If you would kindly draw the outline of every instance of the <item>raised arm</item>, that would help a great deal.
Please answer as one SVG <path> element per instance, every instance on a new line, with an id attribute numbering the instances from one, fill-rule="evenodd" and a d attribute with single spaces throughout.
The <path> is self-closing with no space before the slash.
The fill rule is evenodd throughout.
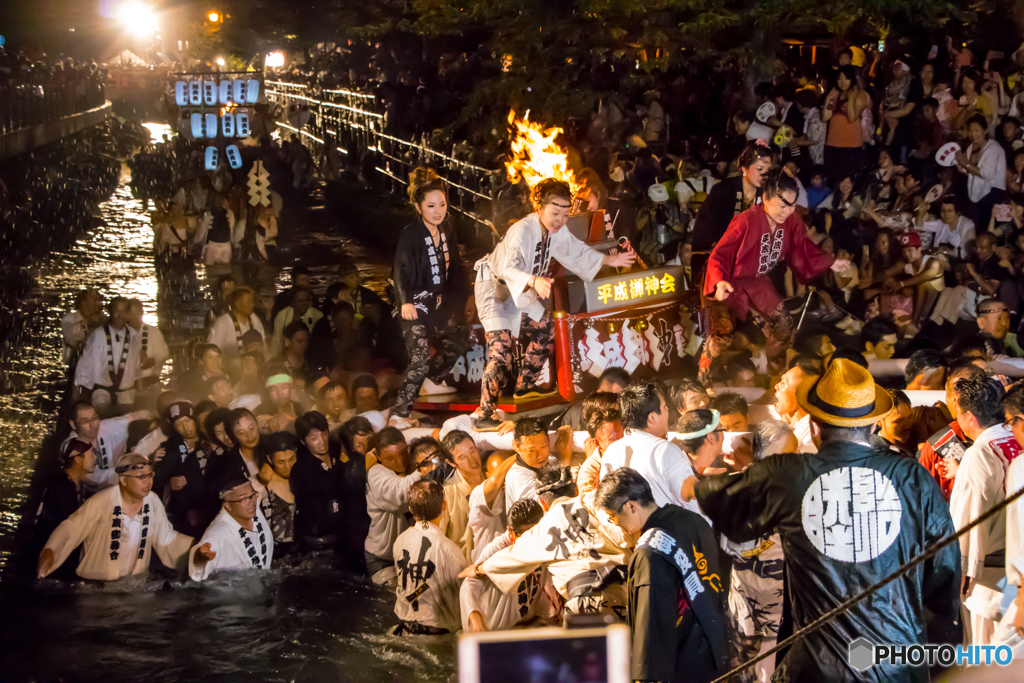
<path id="1" fill-rule="evenodd" d="M 492 474 L 481 484 L 483 493 L 487 506 L 490 507 L 493 503 L 504 484 L 505 478 L 508 472 L 516 461 L 515 455 L 505 458 Z"/>

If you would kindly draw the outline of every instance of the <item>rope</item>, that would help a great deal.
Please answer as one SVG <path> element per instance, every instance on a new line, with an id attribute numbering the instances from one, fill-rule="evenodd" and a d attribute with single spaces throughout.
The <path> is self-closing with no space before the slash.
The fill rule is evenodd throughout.
<path id="1" fill-rule="evenodd" d="M 677 307 L 681 304 L 677 300 L 676 302 L 655 310 L 647 312 L 639 312 L 630 316 L 624 317 L 609 317 L 597 316 L 589 314 L 570 314 L 565 317 L 570 324 L 579 321 L 590 321 L 613 322 L 618 321 L 622 322 L 640 319 L 656 315 L 660 313 Z"/>
<path id="2" fill-rule="evenodd" d="M 885 586 L 906 574 L 916 567 L 929 559 L 963 535 L 985 522 L 1024 495 L 1024 488 L 1021 489 L 990 509 L 961 530 L 950 535 L 935 544 L 895 572 L 867 588 L 864 592 L 849 599 L 780 642 L 776 646 L 730 671 L 724 675 L 714 679 L 712 683 L 724 682 L 761 661 L 811 634 L 872 595 Z"/>

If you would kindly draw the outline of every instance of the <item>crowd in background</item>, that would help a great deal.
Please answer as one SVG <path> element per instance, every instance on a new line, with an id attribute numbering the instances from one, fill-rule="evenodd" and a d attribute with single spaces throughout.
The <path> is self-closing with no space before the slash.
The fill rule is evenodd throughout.
<path id="1" fill-rule="evenodd" d="M 77 396 L 68 416 L 73 428 L 39 515 L 40 572 L 109 580 L 149 570 L 150 552 L 199 581 L 215 569 L 267 569 L 275 559 L 316 549 L 335 549 L 345 566 L 395 587 L 400 631 L 415 634 L 510 628 L 520 622 L 552 623 L 565 614 L 603 612 L 638 619 L 623 586 L 598 571 L 630 562 L 637 529 L 606 517 L 631 502 L 690 510 L 695 553 L 708 558 L 695 582 L 713 587 L 719 612 L 729 615 L 731 658 L 738 663 L 773 644 L 782 619 L 781 549 L 771 535 L 719 552 L 706 515 L 685 488 L 718 472 L 763 472 L 759 460 L 785 453 L 816 453 L 823 442 L 805 402 L 808 379 L 834 373 L 851 376 L 879 361 L 908 358 L 903 378 L 880 378 L 892 407 L 869 426 L 874 455 L 920 462 L 950 505 L 924 511 L 937 526 L 961 527 L 1005 495 L 1008 467 L 1021 451 L 1021 390 L 998 371 L 1001 361 L 1024 356 L 1017 339 L 1022 310 L 1024 139 L 1018 114 L 1024 87 L 1024 51 L 978 55 L 947 43 L 921 55 L 882 55 L 846 48 L 833 64 L 792 70 L 756 87 L 754 106 L 738 108 L 739 89 L 721 93 L 713 107 L 683 75 L 629 103 L 610 97 L 585 125 L 568 126 L 563 139 L 589 205 L 617 216 L 616 234 L 628 236 L 648 263 L 683 265 L 690 290 L 699 287 L 708 253 L 736 215 L 760 203 L 764 175 L 780 164 L 800 185 L 796 203 L 812 240 L 850 265 L 815 282 L 800 282 L 784 265 L 769 273 L 802 321 L 799 329 L 753 318 L 743 320 L 711 304 L 684 377 L 636 383 L 619 367 L 606 370 L 597 389 L 553 420 L 526 418 L 491 433 L 474 431 L 468 415 L 422 422 L 403 432 L 386 424 L 406 363 L 389 298 L 361 286 L 358 269 L 346 264 L 315 292 L 301 263 L 292 267 L 290 289 L 268 293 L 227 272 L 218 278 L 204 336 L 189 344 L 187 367 L 162 368 L 169 355 L 160 330 L 142 322 L 142 303 L 84 291 L 64 321 L 64 342 Z M 253 206 L 242 174 L 225 169 L 203 174 L 200 156 L 177 137 L 132 159 L 134 190 L 153 202 L 154 256 L 163 272 L 202 261 L 212 268 L 272 260 L 282 199 Z M 991 610 L 1015 543 L 993 531 L 963 540 L 970 642 L 990 645 L 1020 626 L 1011 612 Z M 383 99 L 395 131 L 427 132 L 401 120 L 412 97 L 412 121 L 444 121 L 447 105 L 424 99 L 439 89 L 402 74 Z M 265 140 L 245 154 L 280 170 L 298 189 L 310 184 L 315 164 L 304 146 Z M 943 390 L 945 400 L 915 407 L 903 390 Z M 718 106 L 730 124 L 725 131 L 699 125 Z M 747 423 L 755 405 L 772 419 Z M 937 151 L 957 141 L 951 164 Z M 735 565 L 727 586 L 720 585 L 725 562 Z M 708 680 L 722 663 L 702 661 Z M 747 560 L 772 545 L 779 554 Z M 985 559 L 1003 549 L 1003 566 Z M 755 674 L 767 681 L 772 660 Z"/>

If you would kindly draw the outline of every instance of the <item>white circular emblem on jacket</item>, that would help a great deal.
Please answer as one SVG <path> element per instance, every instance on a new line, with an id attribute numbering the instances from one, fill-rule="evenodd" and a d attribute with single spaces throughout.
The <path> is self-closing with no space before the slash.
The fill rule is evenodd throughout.
<path id="1" fill-rule="evenodd" d="M 819 476 L 805 492 L 802 503 L 802 525 L 807 536 L 816 549 L 831 559 L 846 562 L 865 562 L 876 558 L 890 546 L 899 534 L 902 509 L 901 501 L 890 480 L 875 469 L 859 467 L 842 467 Z"/>

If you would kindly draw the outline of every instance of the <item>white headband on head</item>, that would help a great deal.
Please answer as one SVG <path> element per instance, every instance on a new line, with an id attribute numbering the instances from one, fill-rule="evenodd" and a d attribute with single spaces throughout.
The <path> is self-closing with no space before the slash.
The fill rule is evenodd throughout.
<path id="1" fill-rule="evenodd" d="M 700 430 L 693 432 L 680 434 L 676 437 L 680 440 L 685 441 L 698 438 L 703 437 L 714 431 L 719 426 L 720 420 L 720 412 L 714 409 L 711 409 L 712 417 L 712 421 L 705 427 Z"/>

